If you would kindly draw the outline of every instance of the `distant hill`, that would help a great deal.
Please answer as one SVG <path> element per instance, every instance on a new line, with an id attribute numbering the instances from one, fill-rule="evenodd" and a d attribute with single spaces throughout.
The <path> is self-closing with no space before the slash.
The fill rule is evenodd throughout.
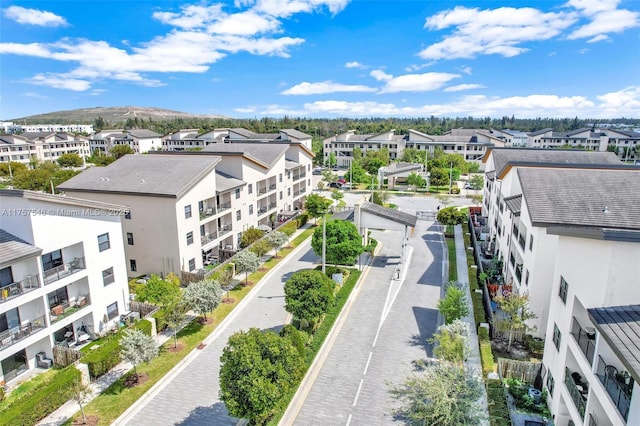
<path id="1" fill-rule="evenodd" d="M 22 124 L 26 122 L 28 124 L 93 124 L 95 119 L 99 117 L 112 124 L 124 123 L 130 118 L 148 119 L 150 118 L 155 121 L 172 120 L 177 118 L 190 119 L 214 119 L 227 118 L 223 116 L 211 114 L 195 114 L 150 107 L 126 106 L 122 107 L 99 107 L 60 111 L 6 120 Z"/>

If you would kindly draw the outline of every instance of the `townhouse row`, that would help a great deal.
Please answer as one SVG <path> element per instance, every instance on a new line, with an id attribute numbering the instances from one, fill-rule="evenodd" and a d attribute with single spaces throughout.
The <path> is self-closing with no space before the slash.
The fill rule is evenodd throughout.
<path id="1" fill-rule="evenodd" d="M 623 165 L 614 153 L 548 149 L 491 149 L 485 157 L 485 178 L 483 214 L 486 218 L 485 243 L 495 257 L 502 260 L 504 284 L 512 286 L 512 292 L 529 294 L 531 309 L 538 317 L 529 324 L 535 327 L 534 335 L 545 339 L 543 376 L 555 425 L 640 425 L 640 280 L 640 209 L 640 168 Z"/>

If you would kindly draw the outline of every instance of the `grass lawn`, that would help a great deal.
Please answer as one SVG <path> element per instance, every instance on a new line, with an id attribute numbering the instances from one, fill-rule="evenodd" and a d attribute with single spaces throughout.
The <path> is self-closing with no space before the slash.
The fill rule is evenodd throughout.
<path id="1" fill-rule="evenodd" d="M 229 296 L 235 301 L 227 304 L 222 303 L 209 315 L 214 321 L 210 324 L 202 324 L 197 320 L 193 321 L 178 333 L 178 345 L 185 345 L 181 351 L 173 352 L 167 349 L 174 347 L 174 340 L 170 339 L 162 346 L 159 356 L 149 363 L 137 367 L 138 373 L 146 373 L 149 378 L 145 383 L 129 388 L 124 385 L 124 380 L 131 372 L 124 376 L 114 383 L 104 392 L 86 405 L 84 411 L 87 416 L 97 416 L 99 420 L 98 425 L 109 425 L 133 404 L 148 390 L 161 379 L 177 364 L 213 332 L 218 326 L 251 290 L 253 286 L 238 286 L 229 292 Z M 256 283 L 294 249 L 313 233 L 314 227 L 305 230 L 292 241 L 290 245 L 278 251 L 278 258 L 272 258 L 262 266 L 264 270 L 249 275 L 250 283 Z M 73 418 L 68 420 L 64 425 L 70 425 L 81 417 L 79 411 Z"/>
<path id="2" fill-rule="evenodd" d="M 446 237 L 447 246 L 448 250 L 449 266 L 449 281 L 457 281 L 458 277 L 457 276 L 456 251 L 455 241 L 453 237 Z"/>

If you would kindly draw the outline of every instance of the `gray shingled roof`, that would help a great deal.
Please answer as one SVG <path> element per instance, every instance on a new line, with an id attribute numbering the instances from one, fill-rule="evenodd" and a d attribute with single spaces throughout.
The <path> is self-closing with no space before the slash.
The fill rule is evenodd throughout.
<path id="1" fill-rule="evenodd" d="M 260 161 L 270 167 L 285 153 L 289 146 L 288 144 L 268 143 L 257 143 L 243 143 L 221 144 L 212 144 L 203 148 L 202 152 L 223 156 L 226 155 L 245 155 L 250 158 Z"/>
<path id="2" fill-rule="evenodd" d="M 0 268 L 4 268 L 10 264 L 28 258 L 40 255 L 43 250 L 11 234 L 3 229 L 0 229 Z"/>
<path id="3" fill-rule="evenodd" d="M 216 170 L 216 191 L 219 193 L 225 192 L 232 189 L 246 185 L 246 182 L 236 178 L 232 177 L 232 176 Z"/>
<path id="4" fill-rule="evenodd" d="M 522 194 L 514 196 L 505 198 L 504 200 L 508 209 L 516 216 L 520 216 L 521 208 Z"/>
<path id="5" fill-rule="evenodd" d="M 127 133 L 132 136 L 138 138 L 156 138 L 162 136 L 150 130 L 146 129 L 132 129 L 127 131 Z"/>
<path id="6" fill-rule="evenodd" d="M 364 202 L 361 206 L 361 210 L 402 224 L 409 226 L 415 226 L 417 221 L 417 216 L 402 212 L 396 209 L 392 209 L 384 207 L 374 203 L 368 202 Z"/>
<path id="7" fill-rule="evenodd" d="M 598 152 L 574 150 L 510 148 L 495 148 L 490 151 L 493 157 L 496 172 L 500 176 L 506 167 L 510 165 L 543 165 L 547 164 L 588 165 L 620 165 L 621 163 L 617 156 L 611 152 Z"/>
<path id="8" fill-rule="evenodd" d="M 129 209 L 125 206 L 115 204 L 72 197 L 64 195 L 52 194 L 42 192 L 26 190 L 6 189 L 0 189 L 0 197 L 18 197 L 33 200 L 58 204 L 68 205 L 87 208 L 98 209 L 120 213 L 121 211 Z"/>
<path id="9" fill-rule="evenodd" d="M 535 136 L 554 130 L 551 128 L 544 128 L 539 130 L 531 132 L 528 133 L 529 136 Z"/>
<path id="10" fill-rule="evenodd" d="M 312 136 L 302 132 L 295 129 L 282 129 L 281 131 L 291 138 L 291 137 L 299 140 L 302 139 L 308 139 L 312 138 Z"/>
<path id="11" fill-rule="evenodd" d="M 94 167 L 86 170 L 57 187 L 62 191 L 70 190 L 91 192 L 128 193 L 179 198 L 203 177 L 214 169 L 216 164 L 220 161 L 220 157 L 209 155 L 171 155 L 126 155 L 106 167 Z"/>
<path id="12" fill-rule="evenodd" d="M 301 166 L 301 164 L 295 161 L 291 160 L 285 159 L 285 169 L 287 170 L 291 170 Z"/>
<path id="13" fill-rule="evenodd" d="M 626 306 L 621 306 L 598 308 L 589 308 L 588 312 L 593 322 L 601 335 L 629 371 L 636 383 L 640 383 L 640 305 L 628 305 Z"/>
<path id="14" fill-rule="evenodd" d="M 632 230 L 636 231 L 640 230 L 640 209 L 633 206 L 640 206 L 640 168 L 632 169 L 577 169 L 539 168 L 519 168 L 517 171 L 525 201 L 532 221 L 535 226 L 546 226 L 553 225 Z"/>

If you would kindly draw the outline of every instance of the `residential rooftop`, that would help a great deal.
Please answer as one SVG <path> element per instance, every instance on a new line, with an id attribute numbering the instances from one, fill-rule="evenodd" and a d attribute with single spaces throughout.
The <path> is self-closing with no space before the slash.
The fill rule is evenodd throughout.
<path id="1" fill-rule="evenodd" d="M 0 189 L 0 197 L 18 197 L 30 200 L 60 204 L 83 208 L 98 209 L 111 212 L 116 212 L 120 213 L 125 210 L 128 210 L 126 206 L 116 204 L 77 198 L 58 194 L 52 194 L 36 191 L 12 189 Z"/>
<path id="2" fill-rule="evenodd" d="M 202 152 L 223 156 L 228 155 L 243 155 L 268 167 L 270 167 L 280 158 L 285 154 L 290 144 L 282 143 L 271 143 L 251 142 L 248 143 L 213 144 L 203 148 Z"/>
<path id="3" fill-rule="evenodd" d="M 25 259 L 40 255 L 43 250 L 17 237 L 3 229 L 0 229 L 0 268 L 4 268 L 10 264 Z"/>

